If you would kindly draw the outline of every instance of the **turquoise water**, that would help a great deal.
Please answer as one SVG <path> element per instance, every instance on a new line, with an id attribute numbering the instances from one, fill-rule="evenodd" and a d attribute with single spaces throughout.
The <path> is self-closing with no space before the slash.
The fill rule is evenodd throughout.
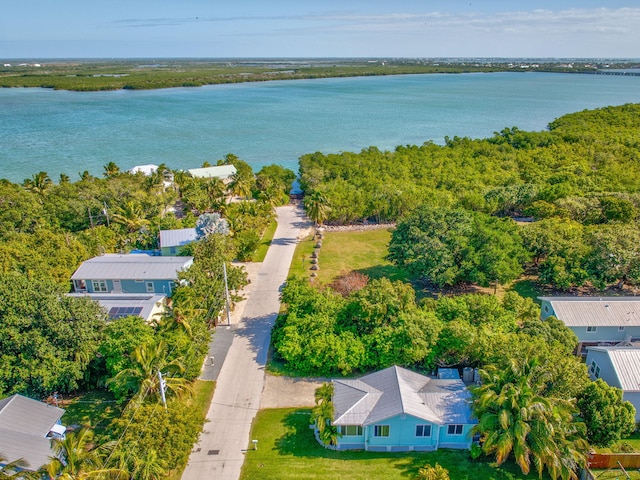
<path id="1" fill-rule="evenodd" d="M 640 101 L 640 77 L 506 72 L 502 73 L 450 75 L 418 75 L 268 82 L 144 91 L 86 92 L 55 91 L 44 89 L 0 89 L 0 177 L 19 182 L 39 171 L 46 171 L 56 180 L 61 172 L 78 179 L 78 173 L 86 170 L 95 175 L 101 175 L 105 164 L 113 160 L 123 169 L 145 163 L 166 164 L 173 169 L 198 167 L 205 161 L 214 163 L 228 153 L 234 153 L 257 169 L 266 164 L 277 163 L 297 171 L 297 159 L 305 153 L 355 151 L 374 145 L 382 149 L 393 149 L 396 145 L 419 144 L 429 140 L 442 144 L 445 136 L 487 137 L 506 127 L 516 126 L 525 130 L 542 130 L 551 121 L 564 114 L 581 110 Z"/>

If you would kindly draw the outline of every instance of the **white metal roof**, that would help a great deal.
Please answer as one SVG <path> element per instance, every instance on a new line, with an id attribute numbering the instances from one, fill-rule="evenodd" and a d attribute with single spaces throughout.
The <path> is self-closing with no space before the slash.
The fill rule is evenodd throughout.
<path id="1" fill-rule="evenodd" d="M 569 327 L 576 326 L 610 326 L 614 327 L 623 326 L 640 326 L 640 297 L 539 297 L 540 300 L 550 302 L 556 317 Z"/>
<path id="2" fill-rule="evenodd" d="M 158 170 L 159 166 L 152 164 L 144 164 L 146 165 L 141 165 L 135 166 L 128 170 L 128 172 L 132 174 L 141 173 L 145 175 L 145 176 L 149 176 L 151 175 Z"/>
<path id="3" fill-rule="evenodd" d="M 357 380 L 333 379 L 334 395 L 333 399 L 335 411 L 333 424 L 338 425 L 368 425 L 377 423 L 402 414 L 410 415 L 437 424 L 472 423 L 470 407 L 470 393 L 461 380 L 450 380 L 434 379 L 399 367 L 395 366 L 367 375 Z"/>
<path id="4" fill-rule="evenodd" d="M 188 171 L 193 177 L 206 178 L 218 178 L 224 180 L 236 174 L 237 170 L 234 165 L 221 165 L 217 166 L 206 167 L 190 169 Z"/>
<path id="5" fill-rule="evenodd" d="M 197 240 L 196 228 L 183 228 L 185 229 L 164 230 L 160 230 L 160 246 L 161 248 L 182 246 Z"/>
<path id="6" fill-rule="evenodd" d="M 152 256 L 144 254 L 106 254 L 84 261 L 72 276 L 72 280 L 86 280 L 97 279 L 110 280 L 114 279 L 139 280 L 173 280 L 177 278 L 177 273 L 189 267 L 193 261 L 193 257 L 167 256 Z"/>
<path id="7" fill-rule="evenodd" d="M 640 348 L 634 347 L 618 347 L 612 346 L 610 347 L 589 347 L 589 351 L 596 351 L 603 352 L 609 357 L 615 373 L 618 378 L 620 384 L 620 388 L 625 391 L 640 391 Z"/>
<path id="8" fill-rule="evenodd" d="M 68 295 L 74 297 L 81 297 L 85 296 L 99 303 L 105 310 L 108 316 L 113 319 L 123 316 L 133 315 L 138 316 L 147 321 L 151 321 L 155 311 L 165 304 L 166 296 L 153 294 L 121 294 L 69 293 Z M 135 309 L 135 311 L 124 311 L 121 309 Z"/>

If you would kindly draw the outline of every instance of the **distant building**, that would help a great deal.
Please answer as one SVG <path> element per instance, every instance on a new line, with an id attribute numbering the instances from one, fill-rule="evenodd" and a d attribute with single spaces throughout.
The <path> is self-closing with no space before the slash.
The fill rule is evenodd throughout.
<path id="1" fill-rule="evenodd" d="M 55 454 L 51 449 L 51 438 L 57 438 L 64 439 L 66 430 L 60 421 L 65 410 L 19 395 L 13 395 L 0 401 L 0 452 L 6 459 L 7 463 L 22 459 L 27 463 L 25 470 L 35 471 L 50 462 L 50 457 Z"/>
<path id="2" fill-rule="evenodd" d="M 152 256 L 144 254 L 107 254 L 84 261 L 72 276 L 74 291 L 78 293 L 105 294 L 137 294 L 152 293 L 171 296 L 177 280 L 178 272 L 188 269 L 193 262 L 193 257 L 157 256 Z"/>
<path id="3" fill-rule="evenodd" d="M 141 165 L 135 166 L 128 170 L 128 173 L 134 174 L 141 173 L 146 176 L 150 176 L 158 170 L 159 166 L 152 164 L 144 164 L 146 165 Z"/>
<path id="4" fill-rule="evenodd" d="M 160 245 L 161 253 L 163 256 L 179 254 L 183 247 L 196 240 L 197 238 L 196 228 L 183 228 L 185 229 L 164 230 L 160 230 Z"/>
<path id="5" fill-rule="evenodd" d="M 364 376 L 358 379 L 336 379 L 332 381 L 334 388 L 333 402 L 334 408 L 333 424 L 339 428 L 337 450 L 360 449 L 371 451 L 432 451 L 441 448 L 469 449 L 472 442 L 471 430 L 476 422 L 471 415 L 471 395 L 461 379 L 437 379 L 425 376 L 397 366 L 393 366 Z"/>
<path id="6" fill-rule="evenodd" d="M 189 169 L 188 171 L 193 177 L 198 178 L 217 178 L 221 180 L 226 183 L 229 183 L 234 175 L 238 172 L 234 165 L 221 165 L 217 166 Z"/>
<path id="7" fill-rule="evenodd" d="M 577 354 L 583 354 L 586 347 L 604 344 L 614 345 L 621 342 L 632 342 L 640 339 L 640 297 L 538 297 L 541 301 L 541 316 L 543 320 L 554 315 L 578 336 Z"/>

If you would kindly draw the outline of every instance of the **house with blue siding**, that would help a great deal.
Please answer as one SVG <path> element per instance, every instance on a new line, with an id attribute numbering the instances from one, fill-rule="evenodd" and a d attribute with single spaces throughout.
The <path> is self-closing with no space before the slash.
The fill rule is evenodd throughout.
<path id="1" fill-rule="evenodd" d="M 632 403 L 636 409 L 636 422 L 640 421 L 640 348 L 631 346 L 603 346 L 601 347 L 589 347 L 587 351 L 586 362 L 591 379 L 595 381 L 600 378 L 611 386 L 623 390 L 623 399 Z"/>
<path id="2" fill-rule="evenodd" d="M 155 256 L 143 254 L 106 254 L 84 261 L 72 276 L 74 291 L 78 293 L 147 294 L 152 293 L 171 296 L 177 280 L 178 272 L 188 269 L 193 262 L 193 257 L 167 256 Z"/>
<path id="3" fill-rule="evenodd" d="M 162 256 L 174 256 L 180 254 L 181 250 L 188 244 L 197 240 L 196 228 L 183 228 L 185 229 L 160 230 L 160 239 L 159 243 Z"/>
<path id="4" fill-rule="evenodd" d="M 336 446 L 337 450 L 361 449 L 369 451 L 432 451 L 443 448 L 469 449 L 472 442 L 471 430 L 476 422 L 471 415 L 471 394 L 461 379 L 439 379 L 425 376 L 397 366 L 393 366 L 364 376 L 358 379 L 333 379 L 334 392 L 332 400 L 334 405 L 333 425 L 337 426 L 340 434 Z"/>
<path id="5" fill-rule="evenodd" d="M 584 355 L 587 347 L 602 345 L 615 345 L 622 342 L 630 342 L 640 339 L 640 297 L 625 297 L 538 297 L 541 301 L 541 316 L 543 320 L 553 315 L 561 321 L 577 335 L 579 343 L 575 353 Z"/>

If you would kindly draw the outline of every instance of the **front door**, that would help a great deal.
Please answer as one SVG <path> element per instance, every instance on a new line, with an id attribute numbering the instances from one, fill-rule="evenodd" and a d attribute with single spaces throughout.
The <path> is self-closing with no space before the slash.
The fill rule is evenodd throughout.
<path id="1" fill-rule="evenodd" d="M 113 280 L 113 293 L 122 293 L 122 289 L 121 280 Z"/>

